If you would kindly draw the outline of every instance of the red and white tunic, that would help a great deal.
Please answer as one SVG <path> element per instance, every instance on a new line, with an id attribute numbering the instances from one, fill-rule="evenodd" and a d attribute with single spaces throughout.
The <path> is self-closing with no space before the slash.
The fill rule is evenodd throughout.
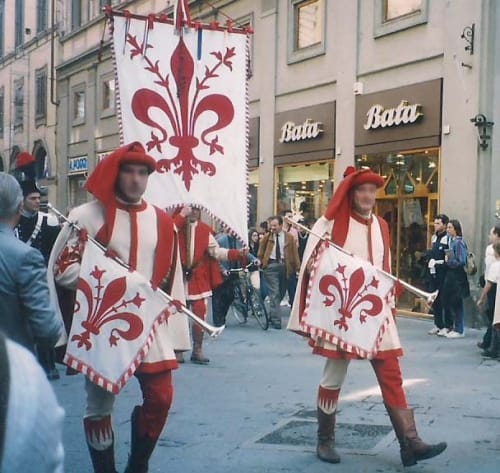
<path id="1" fill-rule="evenodd" d="M 137 205 L 127 205 L 117 201 L 113 222 L 109 218 L 109 214 L 100 202 L 96 200 L 73 209 L 68 218 L 87 231 L 89 235 L 117 254 L 125 262 L 155 284 L 159 284 L 170 271 L 175 271 L 171 276 L 171 296 L 184 303 L 185 299 L 178 248 L 173 237 L 175 229 L 170 218 L 162 211 L 144 201 Z M 170 317 L 167 324 L 160 324 L 153 343 L 137 372 L 153 373 L 177 367 L 174 350 L 186 350 L 190 348 L 190 340 L 187 320 L 185 314 L 177 313 Z M 56 282 L 63 287 L 76 289 L 80 272 L 79 239 L 77 232 L 66 226 L 60 235 L 54 247 L 55 257 L 54 273 Z"/>
<path id="2" fill-rule="evenodd" d="M 313 227 L 305 250 L 296 293 L 287 329 L 311 338 L 309 342 L 313 349 L 313 353 L 335 359 L 346 359 L 359 358 L 358 355 L 341 350 L 337 345 L 328 342 L 322 338 L 305 334 L 301 331 L 299 323 L 304 310 L 306 294 L 309 278 L 309 274 L 306 268 L 309 260 L 315 256 L 317 246 L 321 241 L 316 235 L 322 236 L 326 234 L 331 235 L 334 221 L 321 217 Z M 390 271 L 390 246 L 389 235 L 386 222 L 377 217 L 373 216 L 368 219 L 362 218 L 352 213 L 349 219 L 347 237 L 343 248 L 349 252 L 372 263 L 376 267 Z M 391 316 L 380 345 L 379 350 L 374 358 L 377 359 L 403 355 L 402 349 L 394 317 Z"/>

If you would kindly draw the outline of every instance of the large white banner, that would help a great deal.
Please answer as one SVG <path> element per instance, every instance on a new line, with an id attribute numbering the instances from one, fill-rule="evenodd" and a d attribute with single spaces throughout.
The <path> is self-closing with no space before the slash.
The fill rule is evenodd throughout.
<path id="1" fill-rule="evenodd" d="M 164 209 L 183 204 L 190 204 L 201 207 L 225 223 L 243 240 L 247 241 L 247 129 L 248 119 L 246 71 L 247 63 L 247 35 L 214 29 L 184 28 L 179 35 L 173 25 L 155 20 L 114 16 L 113 42 L 117 76 L 120 124 L 123 143 L 140 141 L 157 161 L 157 172 L 150 176 L 146 199 Z"/>
<path id="2" fill-rule="evenodd" d="M 305 332 L 322 338 L 341 347 L 345 351 L 357 354 L 365 358 L 373 358 L 377 352 L 390 317 L 392 317 L 391 306 L 393 299 L 394 281 L 388 277 L 378 272 L 376 268 L 365 260 L 349 255 L 324 242 L 318 253 L 310 278 L 304 314 L 301 320 L 301 329 Z"/>
<path id="3" fill-rule="evenodd" d="M 87 241 L 83 253 L 79 280 L 76 295 L 75 309 L 64 362 L 69 366 L 83 373 L 94 383 L 113 393 L 117 394 L 133 374 L 148 352 L 159 324 L 167 323 L 168 318 L 177 312 L 175 305 L 167 301 L 160 291 L 155 291 L 148 280 L 135 271 L 129 271 L 112 258 L 107 256 L 92 241 Z M 171 355 L 175 360 L 173 348 Z"/>

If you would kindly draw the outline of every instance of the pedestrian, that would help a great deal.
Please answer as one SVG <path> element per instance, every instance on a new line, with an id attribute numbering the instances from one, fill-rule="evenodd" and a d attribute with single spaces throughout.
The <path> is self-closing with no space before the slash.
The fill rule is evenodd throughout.
<path id="1" fill-rule="evenodd" d="M 232 269 L 240 268 L 246 264 L 247 260 L 252 264 L 258 259 L 249 253 L 247 258 L 230 261 L 224 260 L 219 261 L 223 281 L 220 285 L 213 289 L 212 306 L 212 313 L 214 324 L 219 327 L 225 325 L 227 313 L 234 300 L 235 285 L 239 283 L 239 273 L 231 273 Z M 220 248 L 224 248 L 230 250 L 241 250 L 243 247 L 242 243 L 236 237 L 230 233 L 230 229 L 224 225 L 224 230 L 222 234 L 217 237 L 216 240 Z"/>
<path id="2" fill-rule="evenodd" d="M 369 169 L 356 170 L 352 167 L 348 167 L 341 182 L 329 203 L 325 213 L 314 225 L 308 241 L 300 271 L 296 299 L 293 304 L 288 329 L 304 335 L 300 325 L 308 299 L 306 294 L 312 269 L 315 264 L 319 247 L 322 243 L 321 236 L 328 235 L 332 242 L 358 257 L 366 260 L 378 268 L 390 272 L 390 238 L 387 223 L 380 217 L 373 215 L 377 192 L 384 184 L 383 178 Z M 387 313 L 388 324 L 383 334 L 379 348 L 371 362 L 381 389 L 384 403 L 399 441 L 402 464 L 408 467 L 421 460 L 431 458 L 441 453 L 446 447 L 446 443 L 431 445 L 424 443 L 418 435 L 415 424 L 413 410 L 408 408 L 406 396 L 403 386 L 403 380 L 398 358 L 403 354 L 393 313 Z M 317 402 L 318 431 L 317 455 L 323 462 L 340 463 L 340 457 L 335 448 L 335 429 L 338 400 L 350 360 L 362 359 L 364 355 L 351 350 L 348 338 L 351 332 L 346 332 L 346 341 L 338 344 L 327 341 L 326 335 L 318 330 L 309 340 L 314 353 L 325 357 L 326 361 L 319 387 Z M 367 336 L 366 330 L 360 336 Z M 386 310 L 392 311 L 386 304 Z"/>
<path id="3" fill-rule="evenodd" d="M 491 264 L 496 260 L 493 248 L 494 244 L 500 241 L 500 226 L 498 224 L 491 228 L 488 236 L 489 242 L 485 250 L 485 258 L 484 256 L 485 268 L 484 275 L 480 278 L 482 282 L 481 285 L 484 288 L 486 284 L 486 277 L 489 271 Z M 478 342 L 478 347 L 486 351 L 489 349 L 492 341 L 493 330 L 492 326 L 493 312 L 489 310 L 489 303 L 488 303 L 485 310 L 486 314 L 488 327 L 483 337 L 482 341 Z"/>
<path id="4" fill-rule="evenodd" d="M 298 251 L 299 238 L 297 229 L 289 221 L 293 219 L 293 214 L 291 210 L 286 210 L 284 214 L 285 217 L 283 223 L 283 231 L 292 235 Z M 292 304 L 294 299 L 297 285 L 297 272 L 292 272 L 287 277 L 287 283 L 288 303 L 288 307 Z M 300 264 L 300 255 L 299 257 L 299 266 Z"/>
<path id="5" fill-rule="evenodd" d="M 448 236 L 446 228 L 450 218 L 444 214 L 437 214 L 434 219 L 434 233 L 431 239 L 432 246 L 427 255 L 428 260 L 429 284 L 428 288 L 430 292 L 439 291 L 437 296 L 432 305 L 432 310 L 434 322 L 434 327 L 428 333 L 431 335 L 438 335 L 443 336 L 450 331 L 453 325 L 449 310 L 445 311 L 442 302 L 442 295 L 441 291 L 445 278 L 447 267 L 445 263 L 445 253 L 448 248 Z"/>
<path id="6" fill-rule="evenodd" d="M 310 229 L 313 223 L 312 221 L 308 221 L 302 216 L 298 219 L 297 223 L 301 224 L 304 228 L 298 228 L 298 245 L 299 259 L 302 263 L 304 253 L 309 235 L 308 229 Z"/>
<path id="7" fill-rule="evenodd" d="M 447 332 L 444 336 L 450 339 L 464 338 L 464 311 L 463 300 L 470 295 L 470 291 L 469 284 L 465 268 L 467 261 L 468 248 L 462 234 L 462 228 L 460 222 L 455 219 L 451 219 L 447 225 L 447 231 L 449 238 L 449 248 L 445 253 L 445 262 L 447 269 L 442 288 L 442 300 L 444 309 L 451 312 L 453 319 L 453 325 L 451 330 Z"/>
<path id="8" fill-rule="evenodd" d="M 41 191 L 35 180 L 21 180 L 20 183 L 23 194 L 23 208 L 19 222 L 16 228 L 16 233 L 19 239 L 30 246 L 39 250 L 44 258 L 46 265 L 48 262 L 50 253 L 60 230 L 59 222 L 56 217 L 40 211 Z M 37 347 L 37 357 L 47 376 L 51 380 L 59 379 L 59 374 L 55 364 L 56 357 L 54 349 L 45 350 L 41 347 Z"/>
<path id="9" fill-rule="evenodd" d="M 497 290 L 497 283 L 500 277 L 500 240 L 492 244 L 492 248 L 494 253 L 494 261 L 489 264 L 487 272 L 485 274 L 485 285 L 481 293 L 477 303 L 479 307 L 486 305 L 485 309 L 488 321 L 490 321 L 490 327 L 489 344 L 487 345 L 481 355 L 492 358 L 497 358 L 500 353 L 500 338 L 498 333 L 492 326 L 495 310 L 495 302 Z"/>
<path id="10" fill-rule="evenodd" d="M 51 350 L 63 333 L 63 325 L 61 320 L 57 317 L 51 305 L 47 281 L 47 271 L 42 254 L 37 250 L 22 242 L 14 236 L 14 230 L 21 216 L 23 198 L 21 187 L 15 178 L 0 171 L 0 324 L 0 328 L 9 338 L 34 352 L 36 344 L 40 349 Z"/>
<path id="11" fill-rule="evenodd" d="M 205 321 L 208 308 L 208 298 L 212 295 L 212 291 L 220 285 L 223 281 L 218 261 L 225 260 L 236 261 L 247 254 L 249 250 L 241 249 L 231 249 L 221 248 L 213 235 L 212 228 L 201 220 L 201 209 L 185 205 L 174 217 L 175 224 L 179 230 L 179 242 L 187 303 L 190 310 Z M 193 351 L 190 358 L 193 363 L 205 365 L 210 361 L 203 353 L 203 344 L 204 332 L 198 325 L 192 324 Z M 180 362 L 184 361 L 181 353 L 177 353 L 177 357 Z"/>
<path id="12" fill-rule="evenodd" d="M 251 228 L 248 235 L 249 245 L 249 258 L 251 254 L 251 256 L 255 257 L 253 264 L 249 269 L 250 273 L 250 278 L 252 286 L 260 293 L 261 289 L 261 281 L 259 268 L 260 262 L 258 259 L 258 252 L 260 244 L 260 239 L 259 234 L 255 228 Z"/>
<path id="13" fill-rule="evenodd" d="M 270 218 L 270 232 L 264 236 L 259 249 L 258 258 L 261 262 L 263 270 L 263 276 L 270 301 L 270 317 L 271 327 L 277 329 L 281 329 L 280 303 L 284 296 L 287 288 L 287 282 L 291 275 L 297 273 L 300 267 L 297 245 L 293 236 L 289 233 L 283 231 L 283 220 L 281 216 L 274 216 Z"/>
<path id="14" fill-rule="evenodd" d="M 97 199 L 72 209 L 68 219 L 75 222 L 92 237 L 157 286 L 163 287 L 175 299 L 183 301 L 184 295 L 174 225 L 172 219 L 163 211 L 146 202 L 142 197 L 146 189 L 149 176 L 157 168 L 155 159 L 146 154 L 144 147 L 138 142 L 133 142 L 115 150 L 98 164 L 86 183 L 86 189 Z M 187 321 L 180 317 L 181 322 L 174 327 L 172 321 L 159 325 L 148 352 L 134 373 L 141 387 L 143 403 L 134 407 L 131 416 L 131 449 L 125 473 L 148 472 L 148 463 L 166 421 L 173 398 L 172 370 L 178 367 L 173 349 L 180 347 L 186 349 L 189 345 Z M 86 441 L 95 473 L 115 472 L 114 439 L 112 416 L 116 396 L 85 378 L 87 401 L 83 422 Z M 54 248 L 56 263 L 54 270 L 56 282 L 64 287 L 75 288 L 79 277 L 81 256 L 78 233 L 70 226 L 66 226 L 59 236 Z M 103 341 L 102 351 L 110 348 L 107 340 Z M 126 349 L 125 343 L 120 343 L 115 349 Z M 103 339 L 96 338 L 95 345 Z"/>
<path id="15" fill-rule="evenodd" d="M 64 452 L 62 436 L 64 413 L 44 372 L 31 352 L 24 347 L 9 339 L 0 333 L 0 471 L 6 473 L 63 473 Z"/>

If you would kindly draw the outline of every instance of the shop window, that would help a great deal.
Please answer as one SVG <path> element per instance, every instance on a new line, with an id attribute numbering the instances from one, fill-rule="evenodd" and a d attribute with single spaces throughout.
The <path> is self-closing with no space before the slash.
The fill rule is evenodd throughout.
<path id="1" fill-rule="evenodd" d="M 78 90 L 73 90 L 73 101 L 72 105 L 73 109 L 72 111 L 73 121 L 73 126 L 82 124 L 85 120 L 86 106 L 85 100 L 86 101 L 85 91 L 82 87 Z"/>
<path id="2" fill-rule="evenodd" d="M 422 289 L 426 289 L 428 282 L 428 275 L 424 252 L 429 248 L 432 235 L 434 218 L 439 210 L 439 148 L 398 153 L 386 153 L 356 156 L 357 167 L 369 167 L 384 178 L 384 185 L 379 191 L 377 196 L 376 213 L 387 221 L 389 226 L 391 241 L 392 272 L 400 278 Z M 414 296 L 406 292 L 400 298 L 398 307 L 419 312 L 420 307 Z"/>
<path id="3" fill-rule="evenodd" d="M 15 133 L 23 131 L 24 107 L 24 77 L 20 77 L 14 81 L 14 129 Z"/>
<path id="4" fill-rule="evenodd" d="M 85 174 L 76 174 L 68 177 L 68 189 L 69 197 L 68 201 L 70 207 L 74 207 L 78 206 L 87 202 L 87 194 L 85 188 L 86 178 Z"/>
<path id="5" fill-rule="evenodd" d="M 257 213 L 258 197 L 259 175 L 259 169 L 257 168 L 249 171 L 248 185 L 247 189 L 248 199 L 248 227 L 255 227 L 257 223 Z"/>
<path id="6" fill-rule="evenodd" d="M 102 115 L 107 116 L 115 114 L 115 78 L 107 76 L 109 77 L 104 77 L 101 83 L 101 111 Z"/>
<path id="7" fill-rule="evenodd" d="M 291 210 L 293 214 L 301 213 L 307 221 L 312 221 L 317 219 L 323 214 L 332 195 L 334 182 L 333 177 L 333 163 L 329 162 L 316 163 L 278 167 L 277 170 L 277 202 L 276 209 L 277 213 L 282 213 L 286 210 Z"/>
<path id="8" fill-rule="evenodd" d="M 326 0 L 291 0 L 289 5 L 288 28 L 288 62 L 291 63 L 297 62 L 326 53 L 325 52 L 325 30 Z"/>
<path id="9" fill-rule="evenodd" d="M 428 0 L 375 0 L 374 36 L 378 37 L 428 22 Z"/>
<path id="10" fill-rule="evenodd" d="M 33 155 L 35 159 L 35 175 L 36 179 L 42 179 L 47 178 L 49 174 L 48 165 L 47 152 L 45 147 L 42 141 L 40 140 L 35 142 L 35 146 L 33 151 Z"/>

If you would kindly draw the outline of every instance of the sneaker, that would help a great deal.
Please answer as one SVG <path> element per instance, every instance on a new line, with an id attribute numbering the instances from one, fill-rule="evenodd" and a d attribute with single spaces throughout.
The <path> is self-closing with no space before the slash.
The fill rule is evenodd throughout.
<path id="1" fill-rule="evenodd" d="M 446 328 L 443 328 L 441 329 L 437 332 L 438 337 L 439 336 L 446 337 L 447 335 L 450 331 L 450 330 Z"/>
<path id="2" fill-rule="evenodd" d="M 439 334 L 437 333 L 441 330 L 436 326 L 435 326 L 430 330 L 428 332 L 429 335 L 434 335 Z"/>
<path id="3" fill-rule="evenodd" d="M 446 336 L 445 334 L 446 338 L 452 339 L 463 338 L 464 338 L 464 335 L 465 334 L 454 331 L 450 331 Z"/>

